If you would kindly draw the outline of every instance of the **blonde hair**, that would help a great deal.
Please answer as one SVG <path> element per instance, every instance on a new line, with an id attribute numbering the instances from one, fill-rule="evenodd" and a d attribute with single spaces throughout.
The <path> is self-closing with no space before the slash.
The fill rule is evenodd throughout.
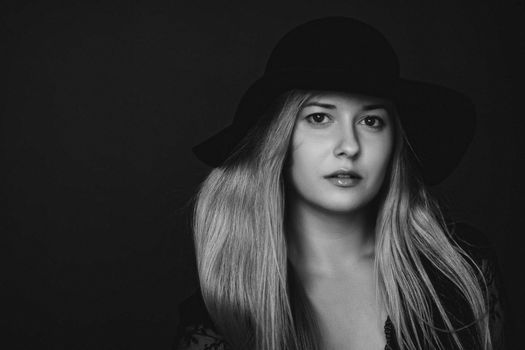
<path id="1" fill-rule="evenodd" d="M 206 306 L 219 331 L 234 349 L 318 349 L 320 341 L 319 331 L 309 303 L 288 262 L 285 228 L 285 182 L 283 172 L 296 116 L 303 103 L 311 96 L 311 92 L 291 91 L 278 98 L 243 140 L 237 150 L 219 167 L 213 169 L 201 186 L 196 196 L 193 224 L 198 271 L 201 289 Z M 428 273 L 429 267 L 436 271 L 439 278 L 454 287 L 467 305 L 472 314 L 471 330 L 485 350 L 491 348 L 485 294 L 480 281 L 481 273 L 471 258 L 452 239 L 437 204 L 431 199 L 424 185 L 417 177 L 400 123 L 396 118 L 396 145 L 390 166 L 390 177 L 385 179 L 384 190 L 378 195 L 379 205 L 376 226 L 376 249 L 375 268 L 379 295 L 392 322 L 401 349 L 446 348 L 438 334 L 445 332 L 449 334 L 455 347 L 462 350 L 464 346 L 458 334 L 458 325 L 451 317 L 434 284 L 435 278 Z M 440 326 L 435 326 L 435 313 L 436 309 Z"/>

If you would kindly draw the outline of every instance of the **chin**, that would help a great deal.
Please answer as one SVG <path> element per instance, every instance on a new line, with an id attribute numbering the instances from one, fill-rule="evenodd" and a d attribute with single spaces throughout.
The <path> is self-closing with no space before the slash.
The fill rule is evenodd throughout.
<path id="1" fill-rule="evenodd" d="M 348 213 L 348 214 L 359 211 L 361 209 L 365 207 L 365 205 L 363 204 L 352 204 L 348 205 L 336 205 L 326 206 L 324 207 L 326 211 L 336 213 L 343 214 Z"/>
<path id="2" fill-rule="evenodd" d="M 319 206 L 323 208 L 325 211 L 337 213 L 349 213 L 354 212 L 360 210 L 366 206 L 369 201 L 364 200 L 360 198 L 358 200 L 357 198 L 351 199 L 345 198 L 341 200 L 334 200 L 334 197 L 325 201 L 321 205 L 321 202 Z"/>
<path id="3" fill-rule="evenodd" d="M 321 206 L 325 208 L 325 210 L 330 211 L 342 213 L 349 213 L 360 210 L 368 206 L 369 203 L 373 200 L 374 196 L 363 193 L 345 194 L 338 193 L 327 197 L 323 198 Z"/>

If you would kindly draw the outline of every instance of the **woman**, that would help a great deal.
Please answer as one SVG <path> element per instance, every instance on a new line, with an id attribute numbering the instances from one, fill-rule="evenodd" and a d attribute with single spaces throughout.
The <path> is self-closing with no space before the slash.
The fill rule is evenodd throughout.
<path id="1" fill-rule="evenodd" d="M 264 75 L 249 88 L 239 104 L 233 124 L 193 149 L 199 158 L 214 168 L 196 196 L 194 235 L 201 290 L 181 306 L 180 349 L 492 349 L 501 345 L 501 314 L 494 256 L 475 230 L 446 221 L 426 188 L 443 180 L 457 165 L 473 134 L 474 110 L 468 98 L 447 88 L 400 78 L 397 56 L 385 38 L 372 27 L 350 18 L 332 17 L 307 22 L 291 31 L 280 40 L 270 56 Z"/>

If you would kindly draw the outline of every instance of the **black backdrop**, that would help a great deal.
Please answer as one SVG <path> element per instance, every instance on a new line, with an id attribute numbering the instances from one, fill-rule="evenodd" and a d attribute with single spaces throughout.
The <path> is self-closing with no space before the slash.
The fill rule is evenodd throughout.
<path id="1" fill-rule="evenodd" d="M 521 23 L 525 14 L 523 1 L 387 1 L 347 0 L 326 2 L 282 1 L 274 3 L 171 1 L 137 3 L 98 1 L 61 3 L 16 1 L 1 4 L 2 55 L 7 59 L 1 79 L 6 87 L 2 109 L 2 211 L 3 303 L 2 320 L 17 348 L 82 349 L 169 349 L 177 322 L 177 305 L 196 285 L 193 250 L 188 225 L 189 200 L 209 169 L 194 158 L 189 147 L 227 124 L 244 89 L 260 74 L 271 47 L 285 31 L 306 20 L 326 15 L 355 16 L 379 28 L 389 39 L 400 55 L 403 76 L 441 83 L 469 94 L 478 106 L 477 134 L 459 169 L 434 191 L 449 204 L 454 217 L 468 221 L 488 235 L 498 252 L 506 284 L 515 335 L 524 330 L 524 275 L 522 271 L 525 236 L 523 169 L 524 129 L 519 125 L 524 115 L 521 93 L 525 36 Z"/>

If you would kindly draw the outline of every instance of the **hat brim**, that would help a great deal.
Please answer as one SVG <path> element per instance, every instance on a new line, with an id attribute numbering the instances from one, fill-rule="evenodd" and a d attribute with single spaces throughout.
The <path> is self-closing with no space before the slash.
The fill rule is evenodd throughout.
<path id="1" fill-rule="evenodd" d="M 288 77 L 280 75 L 278 79 L 271 76 L 265 76 L 257 81 L 247 90 L 237 108 L 236 117 L 237 122 L 228 126 L 203 142 L 193 147 L 194 154 L 203 162 L 213 167 L 220 166 L 233 151 L 242 138 L 254 123 L 253 119 L 258 116 L 253 112 L 258 110 L 259 116 L 276 97 L 289 90 L 296 89 L 339 91 L 368 94 L 392 99 L 398 108 L 400 120 L 410 145 L 418 161 L 425 182 L 430 185 L 437 184 L 446 178 L 459 163 L 474 135 L 476 118 L 474 106 L 469 98 L 454 90 L 434 84 L 401 78 L 396 80 L 394 84 L 365 84 L 361 81 L 359 86 L 351 86 L 346 78 L 334 80 L 333 75 L 321 74 L 314 78 L 311 73 L 307 75 L 298 75 Z M 302 81 L 297 79 L 298 76 L 308 76 Z"/>
<path id="2" fill-rule="evenodd" d="M 474 104 L 467 96 L 457 91 L 441 86 L 424 82 L 401 79 L 396 90 L 394 98 L 399 110 L 400 120 L 410 145 L 417 158 L 425 182 L 430 185 L 434 185 L 443 181 L 458 166 L 474 136 L 476 127 L 476 112 Z"/>

